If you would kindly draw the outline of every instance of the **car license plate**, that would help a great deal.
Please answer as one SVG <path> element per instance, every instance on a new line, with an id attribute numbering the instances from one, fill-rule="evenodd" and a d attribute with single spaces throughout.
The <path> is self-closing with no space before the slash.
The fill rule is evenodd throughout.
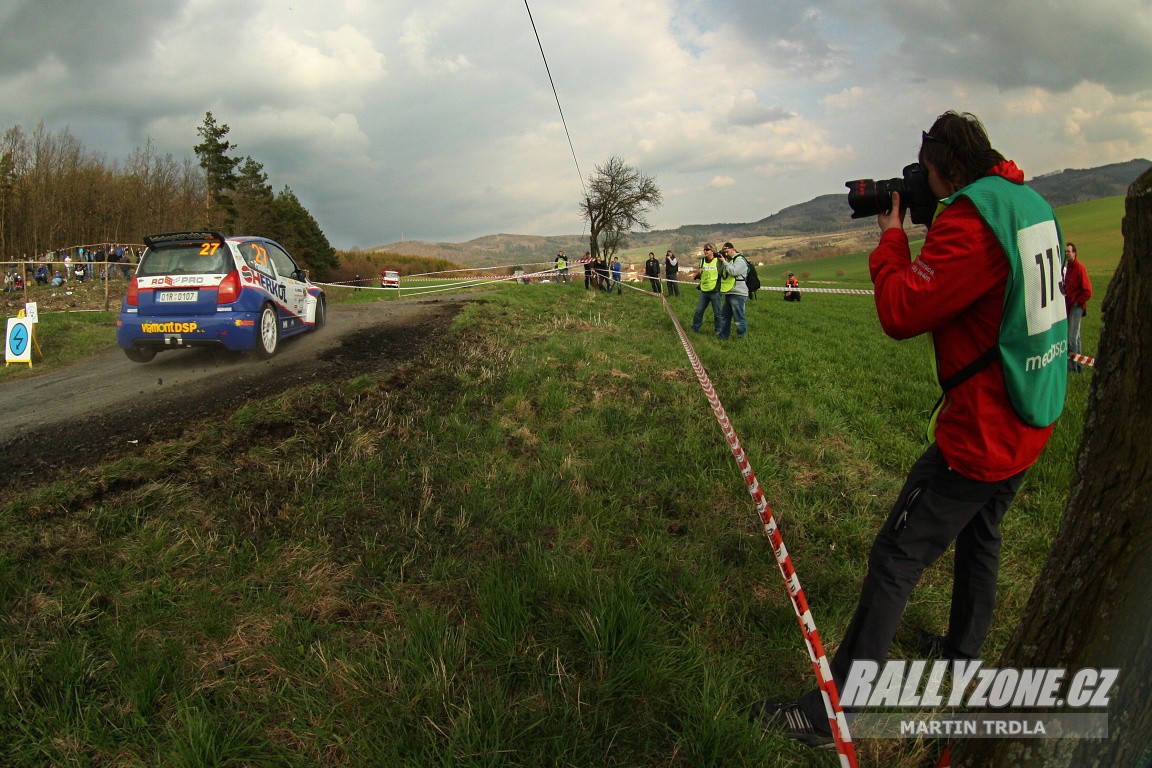
<path id="1" fill-rule="evenodd" d="M 163 291 L 158 293 L 157 301 L 161 303 L 178 302 L 197 302 L 198 291 L 192 291 Z"/>

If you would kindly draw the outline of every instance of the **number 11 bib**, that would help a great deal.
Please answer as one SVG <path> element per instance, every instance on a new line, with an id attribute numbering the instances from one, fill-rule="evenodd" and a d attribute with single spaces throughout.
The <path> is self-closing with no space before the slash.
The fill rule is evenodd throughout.
<path id="1" fill-rule="evenodd" d="M 1062 237 L 1052 209 L 1040 195 L 1030 188 L 997 176 L 987 176 L 961 189 L 944 203 L 949 204 L 959 197 L 967 197 L 994 232 L 1008 257 L 1010 269 L 1004 300 L 1004 312 L 999 334 L 1000 359 L 1010 402 L 1023 421 L 1035 427 L 1047 427 L 1059 417 L 1064 403 L 1067 378 L 1067 321 L 1064 298 L 1060 279 L 1063 263 Z"/>

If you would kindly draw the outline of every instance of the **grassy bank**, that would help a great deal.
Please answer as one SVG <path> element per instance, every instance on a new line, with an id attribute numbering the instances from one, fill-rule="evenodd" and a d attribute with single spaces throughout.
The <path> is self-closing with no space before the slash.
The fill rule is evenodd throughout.
<path id="1" fill-rule="evenodd" d="M 6 498 L 0 516 L 7 542 L 0 559 L 0 762 L 6 765 L 581 766 L 835 765 L 835 757 L 760 737 L 744 718 L 748 703 L 765 696 L 793 697 L 811 685 L 811 673 L 786 593 L 742 482 L 661 303 L 639 292 L 607 297 L 573 285 L 506 286 L 464 312 L 450 337 L 409 365 L 299 389 L 187 430 L 183 439 Z M 834 648 L 854 606 L 867 548 L 911 461 L 922 449 L 924 419 L 936 396 L 926 342 L 892 342 L 880 332 L 869 296 L 809 296 L 795 305 L 766 292 L 750 306 L 750 338 L 723 344 L 706 335 L 692 337 L 779 519 L 822 634 Z M 1002 646 L 1030 590 L 1065 502 L 1090 374 L 1072 380 L 1067 413 L 1006 521 L 1002 593 L 990 653 Z M 948 567 L 930 570 L 909 611 L 907 624 L 943 629 L 949 593 Z M 912 743 L 863 743 L 867 765 L 917 765 L 924 748 Z M 689 290 L 673 307 L 686 324 L 696 299 Z M 1095 350 L 1097 324 L 1088 324 L 1085 348 Z"/>

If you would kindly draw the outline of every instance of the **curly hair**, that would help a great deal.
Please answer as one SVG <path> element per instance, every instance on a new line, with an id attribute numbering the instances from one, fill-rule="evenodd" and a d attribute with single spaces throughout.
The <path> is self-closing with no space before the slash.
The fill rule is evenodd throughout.
<path id="1" fill-rule="evenodd" d="M 979 119 L 970 113 L 960 113 L 949 111 L 937 117 L 930 130 L 924 133 L 920 153 L 920 162 L 930 162 L 936 167 L 941 175 L 963 187 L 983 177 L 996 165 L 1005 161 L 1005 157 L 992 146 L 986 131 Z"/>

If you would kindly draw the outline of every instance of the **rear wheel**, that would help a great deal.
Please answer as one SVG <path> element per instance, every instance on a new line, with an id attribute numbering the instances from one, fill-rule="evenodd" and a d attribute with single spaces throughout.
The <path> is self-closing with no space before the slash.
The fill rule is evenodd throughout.
<path id="1" fill-rule="evenodd" d="M 254 349 L 255 354 L 260 358 L 265 359 L 272 357 L 275 353 L 278 346 L 279 335 L 277 314 L 275 308 L 270 304 L 265 304 L 261 311 L 257 327 L 258 335 Z"/>
<path id="2" fill-rule="evenodd" d="M 154 359 L 157 353 L 154 349 L 130 347 L 124 350 L 125 353 L 129 360 L 138 363 L 147 363 Z"/>

